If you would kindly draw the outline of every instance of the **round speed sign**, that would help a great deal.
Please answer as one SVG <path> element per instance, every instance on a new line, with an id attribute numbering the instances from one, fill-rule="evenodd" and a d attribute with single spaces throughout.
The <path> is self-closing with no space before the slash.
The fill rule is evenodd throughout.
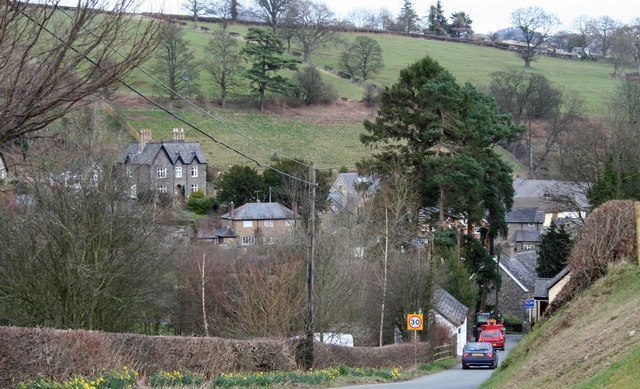
<path id="1" fill-rule="evenodd" d="M 407 315 L 407 329 L 409 330 L 418 331 L 423 330 L 423 315 L 421 314 L 411 314 Z"/>

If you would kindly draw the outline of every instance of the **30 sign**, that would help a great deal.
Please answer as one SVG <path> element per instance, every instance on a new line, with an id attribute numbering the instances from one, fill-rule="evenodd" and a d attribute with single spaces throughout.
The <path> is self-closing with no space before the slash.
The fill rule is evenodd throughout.
<path id="1" fill-rule="evenodd" d="M 423 315 L 421 314 L 408 314 L 407 317 L 407 329 L 410 331 L 422 331 L 423 329 Z"/>

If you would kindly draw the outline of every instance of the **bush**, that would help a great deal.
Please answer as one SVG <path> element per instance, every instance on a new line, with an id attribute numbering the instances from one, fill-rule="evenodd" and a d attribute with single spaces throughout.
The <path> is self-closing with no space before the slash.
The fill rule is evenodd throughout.
<path id="1" fill-rule="evenodd" d="M 318 103 L 326 104 L 338 100 L 337 92 L 333 86 L 326 83 L 323 79 L 319 71 L 314 67 L 308 67 L 303 70 L 297 72 L 296 77 L 297 84 L 295 92 L 296 96 L 304 100 L 307 105 Z"/>
<path id="2" fill-rule="evenodd" d="M 365 91 L 363 99 L 367 106 L 375 106 L 379 104 L 381 92 L 383 91 L 383 89 L 373 84 L 366 84 Z"/>
<path id="3" fill-rule="evenodd" d="M 502 315 L 503 323 L 506 325 L 512 326 L 517 325 L 521 325 L 523 322 L 523 320 L 513 315 L 507 314 L 506 313 Z"/>
<path id="4" fill-rule="evenodd" d="M 211 196 L 206 197 L 202 191 L 198 190 L 190 195 L 187 203 L 187 209 L 190 211 L 200 215 L 204 215 L 219 208 L 219 204 L 215 198 Z"/>

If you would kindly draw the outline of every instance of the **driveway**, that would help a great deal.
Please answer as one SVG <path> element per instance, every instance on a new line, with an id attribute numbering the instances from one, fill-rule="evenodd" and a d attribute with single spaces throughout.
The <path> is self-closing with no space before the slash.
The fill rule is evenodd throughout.
<path id="1" fill-rule="evenodd" d="M 468 370 L 462 370 L 461 363 L 454 367 L 445 371 L 411 380 L 390 384 L 373 384 L 345 387 L 349 389 L 365 389 L 369 388 L 382 389 L 421 389 L 428 388 L 449 389 L 476 388 L 484 381 L 490 377 L 494 370 L 483 368 L 472 368 Z M 499 363 L 501 363 L 510 351 L 521 339 L 522 335 L 506 335 L 505 351 L 499 351 Z"/>

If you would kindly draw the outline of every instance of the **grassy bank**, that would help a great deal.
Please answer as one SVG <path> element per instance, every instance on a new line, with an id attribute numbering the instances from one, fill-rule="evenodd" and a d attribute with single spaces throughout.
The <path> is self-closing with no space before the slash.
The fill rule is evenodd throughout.
<path id="1" fill-rule="evenodd" d="M 640 270 L 636 264 L 619 264 L 609 269 L 609 274 L 597 282 L 551 318 L 538 326 L 515 347 L 494 375 L 481 387 L 486 388 L 524 388 L 557 387 L 595 388 L 610 387 L 635 387 L 640 380 L 640 308 L 637 303 L 640 292 Z"/>

